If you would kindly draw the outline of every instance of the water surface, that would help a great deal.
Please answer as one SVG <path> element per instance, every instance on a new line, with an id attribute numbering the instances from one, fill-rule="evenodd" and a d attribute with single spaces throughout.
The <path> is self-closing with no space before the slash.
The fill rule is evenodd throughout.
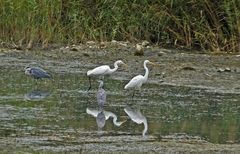
<path id="1" fill-rule="evenodd" d="M 20 61 L 18 65 L 10 64 L 2 64 L 0 71 L 1 76 L 0 83 L 1 87 L 0 92 L 0 134 L 1 146 L 6 146 L 29 147 L 36 150 L 54 149 L 58 151 L 65 147 L 72 151 L 79 145 L 88 144 L 90 149 L 92 145 L 100 143 L 105 144 L 122 141 L 123 145 L 125 141 L 130 142 L 142 142 L 172 140 L 176 140 L 190 142 L 206 142 L 223 144 L 236 143 L 240 143 L 240 97 L 238 93 L 221 92 L 202 87 L 181 86 L 155 80 L 151 77 L 150 82 L 144 85 L 141 92 L 136 92 L 134 99 L 131 98 L 133 92 L 122 90 L 129 79 L 125 74 L 117 73 L 119 76 L 105 78 L 105 89 L 107 93 L 107 102 L 104 108 L 105 111 L 113 113 L 117 117 L 117 121 L 125 121 L 120 126 L 116 126 L 113 122 L 113 118 L 109 116 L 100 134 L 95 117 L 87 113 L 88 108 L 98 110 L 96 99 L 96 94 L 98 82 L 93 81 L 93 87 L 88 93 L 88 79 L 85 74 L 87 68 L 80 70 L 69 65 L 62 66 L 46 65 L 46 67 L 54 75 L 54 80 L 43 80 L 35 81 L 25 75 L 23 69 L 26 64 L 31 63 L 24 59 Z M 123 110 L 128 107 L 138 111 L 146 118 L 148 125 L 146 136 L 141 136 L 145 125 L 134 123 Z"/>

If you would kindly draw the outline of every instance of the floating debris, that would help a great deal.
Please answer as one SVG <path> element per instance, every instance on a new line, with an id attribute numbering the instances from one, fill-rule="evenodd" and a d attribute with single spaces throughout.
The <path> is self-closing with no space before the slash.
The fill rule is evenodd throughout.
<path id="1" fill-rule="evenodd" d="M 79 50 L 75 47 L 73 47 L 69 50 L 72 51 L 77 51 Z"/>
<path id="2" fill-rule="evenodd" d="M 180 69 L 183 70 L 187 70 L 192 71 L 196 71 L 196 69 L 190 66 L 186 66 Z"/>
<path id="3" fill-rule="evenodd" d="M 159 51 L 158 54 L 158 56 L 162 56 L 166 54 L 165 52 L 161 51 Z"/>
<path id="4" fill-rule="evenodd" d="M 224 68 L 220 68 L 216 71 L 219 72 L 231 72 L 231 69 L 228 67 Z"/>
<path id="5" fill-rule="evenodd" d="M 145 41 L 142 42 L 142 46 L 145 47 L 147 47 L 150 43 L 149 42 L 145 40 Z"/>
<path id="6" fill-rule="evenodd" d="M 81 53 L 84 54 L 82 55 L 86 57 L 90 57 L 90 56 L 87 52 Z"/>
<path id="7" fill-rule="evenodd" d="M 136 44 L 136 49 L 134 53 L 135 56 L 143 56 L 144 54 L 144 53 L 142 45 L 138 44 Z"/>

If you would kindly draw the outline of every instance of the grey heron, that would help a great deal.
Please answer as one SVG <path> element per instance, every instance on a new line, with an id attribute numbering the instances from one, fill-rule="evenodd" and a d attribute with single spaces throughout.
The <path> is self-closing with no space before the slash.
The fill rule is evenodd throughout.
<path id="1" fill-rule="evenodd" d="M 134 110 L 128 106 L 124 108 L 125 113 L 129 116 L 132 121 L 138 124 L 142 124 L 142 123 L 144 124 L 144 128 L 142 134 L 142 136 L 146 136 L 145 135 L 148 129 L 148 125 L 146 117 L 138 110 Z"/>
<path id="2" fill-rule="evenodd" d="M 91 77 L 98 76 L 102 76 L 104 77 L 105 75 L 109 75 L 115 72 L 116 71 L 117 71 L 119 63 L 120 64 L 127 66 L 126 65 L 122 60 L 118 60 L 114 63 L 114 67 L 112 70 L 109 65 L 105 65 L 99 66 L 91 70 L 87 71 L 87 75 L 89 78 L 89 85 L 88 92 L 91 88 Z"/>
<path id="3" fill-rule="evenodd" d="M 25 70 L 25 74 L 30 76 L 35 79 L 49 78 L 50 80 L 52 77 L 52 76 L 44 70 L 40 68 L 34 67 L 26 67 Z"/>
<path id="4" fill-rule="evenodd" d="M 106 101 L 106 92 L 103 88 L 104 84 L 102 80 L 98 80 L 99 83 L 99 87 L 97 93 L 97 98 L 98 106 L 101 108 L 103 108 Z"/>

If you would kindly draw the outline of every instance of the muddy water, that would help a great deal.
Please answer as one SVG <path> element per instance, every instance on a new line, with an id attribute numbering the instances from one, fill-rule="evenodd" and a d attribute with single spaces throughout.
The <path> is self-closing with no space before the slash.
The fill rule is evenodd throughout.
<path id="1" fill-rule="evenodd" d="M 240 142 L 240 107 L 239 74 L 238 70 L 220 73 L 216 71 L 218 67 L 225 67 L 225 64 L 219 64 L 217 59 L 215 64 L 215 68 L 210 67 L 197 71 L 204 66 L 196 63 L 182 62 L 185 64 L 182 68 L 174 68 L 179 71 L 171 74 L 166 69 L 170 62 L 169 58 L 177 55 L 170 56 L 164 60 L 160 58 L 165 68 L 151 68 L 149 73 L 153 72 L 150 76 L 149 82 L 142 87 L 142 91 L 136 93 L 132 100 L 132 92 L 123 90 L 124 86 L 133 75 L 144 72 L 142 69 L 134 68 L 127 70 L 122 69 L 112 76 L 104 79 L 105 83 L 105 89 L 107 93 L 107 102 L 104 108 L 103 114 L 106 118 L 102 118 L 105 122 L 101 128 L 98 128 L 100 118 L 96 99 L 96 94 L 98 83 L 93 80 L 93 88 L 87 93 L 88 85 L 88 79 L 85 75 L 87 70 L 99 65 L 95 63 L 98 56 L 87 59 L 88 63 L 79 60 L 65 59 L 44 58 L 44 56 L 32 55 L 28 58 L 22 54 L 7 55 L 3 54 L 1 58 L 0 72 L 1 76 L 0 85 L 0 147 L 4 147 L 4 151 L 11 153 L 13 148 L 18 151 L 37 151 L 64 152 L 68 151 L 79 152 L 117 152 L 121 151 L 130 152 L 137 152 L 135 151 L 147 152 L 151 151 L 166 152 L 167 147 L 165 142 L 183 143 L 200 144 L 222 144 L 226 145 L 231 144 L 238 145 Z M 25 75 L 23 70 L 26 65 L 39 66 L 44 68 L 51 72 L 55 80 L 45 80 L 35 81 Z M 127 113 L 126 110 L 131 110 L 131 114 L 139 115 L 147 125 L 135 123 Z M 136 62 L 131 63 L 131 59 L 124 59 L 131 64 L 140 63 L 149 56 L 142 58 L 138 58 Z M 233 60 L 233 67 L 237 68 L 239 64 Z M 233 79 L 231 83 L 225 82 L 228 78 Z M 218 82 L 223 82 L 214 84 L 214 76 Z M 158 69 L 164 70 L 165 77 Z M 183 59 L 182 55 L 178 55 L 179 59 Z M 190 66 L 195 68 L 189 69 L 185 66 Z M 142 135 L 145 128 L 146 136 Z M 196 75 L 200 78 L 191 77 Z M 185 59 L 192 59 L 186 56 Z M 206 73 L 202 76 L 198 74 Z M 171 145 L 169 149 L 174 149 Z M 178 59 L 176 61 L 171 63 L 177 63 Z M 182 150 L 180 145 L 179 151 Z"/>

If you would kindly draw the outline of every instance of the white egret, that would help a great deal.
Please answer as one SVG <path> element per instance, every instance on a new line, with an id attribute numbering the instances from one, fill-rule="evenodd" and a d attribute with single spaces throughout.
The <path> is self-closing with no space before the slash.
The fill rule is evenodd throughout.
<path id="1" fill-rule="evenodd" d="M 150 60 L 145 60 L 143 65 L 145 70 L 145 74 L 144 76 L 142 75 L 138 75 L 134 77 L 125 85 L 124 89 L 138 89 L 140 90 L 143 83 L 147 82 L 149 73 L 149 71 L 146 65 L 149 64 L 156 65 L 158 65 L 154 63 L 149 61 Z M 134 95 L 134 91 L 133 94 L 132 99 Z"/>
<path id="2" fill-rule="evenodd" d="M 103 112 L 104 116 L 105 114 L 105 119 L 108 120 L 111 116 L 113 119 L 113 121 L 114 125 L 118 127 L 122 125 L 125 121 L 119 122 L 117 122 L 117 117 L 114 113 L 107 111 L 103 110 L 99 110 L 88 108 L 86 110 L 87 114 L 89 114 L 96 118 L 99 113 L 102 112 Z"/>
<path id="3" fill-rule="evenodd" d="M 102 76 L 104 77 L 105 75 L 109 75 L 115 72 L 116 71 L 117 71 L 119 63 L 120 64 L 127 66 L 126 65 L 122 60 L 118 60 L 114 63 L 114 67 L 113 69 L 109 68 L 111 67 L 107 65 L 103 65 L 95 68 L 91 70 L 87 71 L 87 75 L 89 78 L 89 86 L 90 84 L 88 91 L 91 89 L 91 77 L 98 76 Z"/>
<path id="4" fill-rule="evenodd" d="M 125 113 L 129 116 L 132 121 L 138 124 L 142 124 L 143 122 L 144 126 L 144 129 L 142 133 L 142 136 L 146 136 L 145 135 L 148 129 L 148 126 L 146 117 L 143 115 L 142 114 L 139 110 L 134 110 L 128 106 L 124 108 Z"/>

